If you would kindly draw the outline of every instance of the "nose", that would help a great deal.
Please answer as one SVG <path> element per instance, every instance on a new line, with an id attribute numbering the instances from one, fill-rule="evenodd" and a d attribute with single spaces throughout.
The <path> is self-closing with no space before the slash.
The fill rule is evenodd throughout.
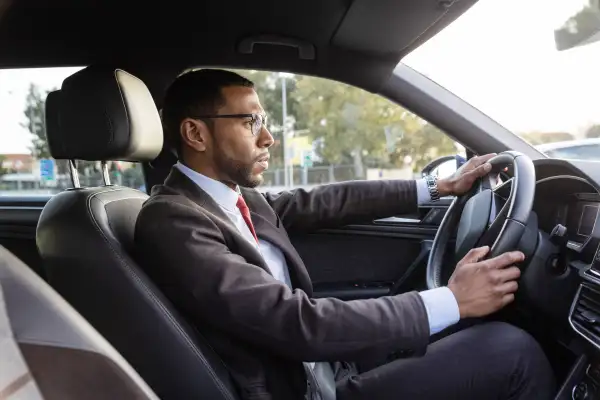
<path id="1" fill-rule="evenodd" d="M 271 147 L 274 143 L 274 139 L 267 128 L 263 125 L 257 139 L 257 144 L 259 148 L 267 148 Z"/>

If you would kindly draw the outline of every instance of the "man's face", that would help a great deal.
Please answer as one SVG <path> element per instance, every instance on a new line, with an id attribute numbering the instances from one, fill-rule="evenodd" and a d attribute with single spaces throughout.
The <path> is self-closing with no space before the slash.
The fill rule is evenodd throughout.
<path id="1" fill-rule="evenodd" d="M 208 125 L 210 132 L 211 139 L 206 148 L 206 155 L 212 158 L 213 166 L 221 181 L 245 187 L 255 187 L 262 183 L 263 179 L 262 173 L 268 168 L 269 153 L 268 149 L 274 142 L 273 138 L 265 126 L 261 126 L 254 134 L 252 129 L 253 121 L 252 117 L 236 117 L 232 118 L 217 118 L 211 119 L 212 123 Z M 217 110 L 216 115 L 255 114 L 266 115 L 260 104 L 258 96 L 254 89 L 241 86 L 230 86 L 222 89 L 222 94 L 226 101 L 225 105 Z"/>

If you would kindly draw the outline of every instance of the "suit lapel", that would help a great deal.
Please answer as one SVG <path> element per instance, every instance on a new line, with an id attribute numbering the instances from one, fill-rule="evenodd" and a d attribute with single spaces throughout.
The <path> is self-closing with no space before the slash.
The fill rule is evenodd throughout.
<path id="1" fill-rule="evenodd" d="M 274 211 L 258 191 L 251 189 L 242 189 L 242 194 L 250 209 L 252 221 L 259 239 L 267 241 L 279 248 L 285 256 L 293 286 L 303 290 L 312 297 L 312 284 L 308 273 L 299 255 L 289 240 L 287 234 Z M 242 236 L 238 229 L 212 197 L 175 167 L 173 167 L 169 175 L 165 181 L 165 185 L 178 191 L 212 214 L 231 230 L 238 239 L 254 252 L 258 259 L 263 260 L 261 267 L 272 275 L 260 252 Z"/>
<path id="2" fill-rule="evenodd" d="M 242 193 L 251 211 L 251 217 L 258 237 L 263 240 L 270 242 L 281 250 L 286 259 L 293 286 L 302 289 L 310 296 L 312 296 L 312 284 L 308 273 L 301 258 L 289 240 L 287 233 L 281 225 L 279 219 L 273 210 L 268 204 L 264 198 L 258 191 L 250 189 L 242 189 Z"/>
<path id="3" fill-rule="evenodd" d="M 207 193 L 175 167 L 173 167 L 169 175 L 165 181 L 165 185 L 175 189 L 183 194 L 189 199 L 193 201 L 201 207 L 208 211 L 230 230 L 235 237 L 248 248 L 254 252 L 257 258 L 262 260 L 263 258 L 258 249 L 247 241 L 232 221 L 225 213 L 214 199 Z M 270 270 L 264 265 L 260 266 L 270 274 Z"/>

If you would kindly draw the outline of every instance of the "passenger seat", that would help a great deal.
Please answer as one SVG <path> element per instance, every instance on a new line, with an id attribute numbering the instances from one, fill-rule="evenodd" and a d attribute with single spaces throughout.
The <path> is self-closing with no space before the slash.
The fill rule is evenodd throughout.
<path id="1" fill-rule="evenodd" d="M 0 246 L 0 399 L 59 400 L 83 399 L 87 400 L 148 399 L 159 399 L 149 387 L 123 358 L 69 304 L 28 267 L 6 249 Z"/>

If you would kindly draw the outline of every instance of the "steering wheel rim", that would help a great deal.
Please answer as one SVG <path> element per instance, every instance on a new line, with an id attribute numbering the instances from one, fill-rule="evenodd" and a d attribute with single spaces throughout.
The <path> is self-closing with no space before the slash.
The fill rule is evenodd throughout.
<path id="1" fill-rule="evenodd" d="M 426 278 L 427 288 L 432 289 L 444 286 L 442 279 L 448 244 L 454 232 L 458 231 L 455 252 L 461 258 L 466 254 L 465 247 L 472 248 L 487 244 L 491 246 L 488 258 L 492 258 L 506 252 L 516 249 L 524 233 L 534 203 L 536 176 L 532 160 L 524 154 L 513 151 L 499 153 L 489 161 L 492 166 L 490 173 L 479 181 L 469 193 L 455 198 L 445 215 L 435 236 L 428 259 Z M 510 183 L 510 193 L 504 204 L 496 214 L 494 220 L 490 222 L 492 203 L 498 201 L 499 191 L 507 188 Z M 505 167 L 513 165 L 514 173 L 512 178 L 496 187 L 491 184 L 491 177 L 496 177 Z M 488 211 L 486 219 L 481 218 L 484 214 Z"/>

